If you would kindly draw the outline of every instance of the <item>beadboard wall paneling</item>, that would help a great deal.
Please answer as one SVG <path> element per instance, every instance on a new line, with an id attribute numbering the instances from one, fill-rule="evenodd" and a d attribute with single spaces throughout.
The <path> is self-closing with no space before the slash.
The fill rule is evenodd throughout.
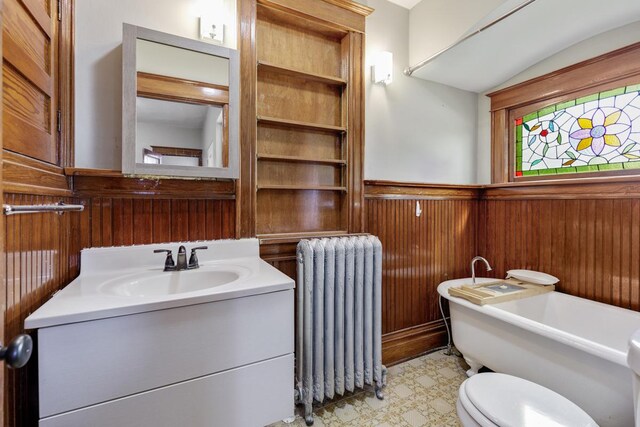
<path id="1" fill-rule="evenodd" d="M 70 282 L 78 274 L 80 242 L 78 238 L 82 224 L 88 217 L 87 212 L 58 214 L 46 213 L 6 216 L 4 224 L 5 242 L 4 254 L 5 270 L 4 284 L 6 291 L 6 298 L 3 302 L 5 309 L 5 338 L 10 339 L 23 332 L 24 319 L 50 298 L 52 294 Z M 37 355 L 33 354 L 31 362 L 23 368 L 15 370 L 5 368 L 6 384 L 5 421 L 8 426 L 36 425 L 38 413 L 37 400 Z M 56 203 L 61 200 L 67 203 L 80 203 L 79 199 L 4 193 L 4 203 L 17 205 L 26 204 L 47 204 Z"/>
<path id="2" fill-rule="evenodd" d="M 365 185 L 366 215 L 365 228 L 367 232 L 379 236 L 383 246 L 383 363 L 390 364 L 413 357 L 443 343 L 445 338 L 444 330 L 438 305 L 437 285 L 443 281 L 470 275 L 469 262 L 475 254 L 478 219 L 478 189 L 474 187 L 462 187 L 367 181 Z M 418 202 L 422 211 L 421 216 L 415 216 Z"/>
<path id="3" fill-rule="evenodd" d="M 558 291 L 634 310 L 640 310 L 640 198 L 600 198 L 564 199 L 560 196 L 543 200 L 520 199 L 512 200 L 484 200 L 480 203 L 479 214 L 482 219 L 478 239 L 478 252 L 487 258 L 494 268 L 494 277 L 505 277 L 506 270 L 519 268 L 543 271 L 559 278 Z"/>
<path id="4" fill-rule="evenodd" d="M 80 272 L 80 249 L 88 247 L 156 243 L 175 241 L 231 238 L 235 238 L 235 184 L 231 181 L 155 180 L 122 177 L 120 173 L 89 171 L 72 172 L 73 189 L 66 187 L 67 179 L 59 168 L 55 170 L 10 153 L 4 161 L 5 188 L 16 192 L 4 192 L 4 204 L 23 204 L 80 203 L 85 205 L 84 212 L 59 215 L 48 213 L 8 216 L 4 217 L 4 284 L 6 292 L 5 302 L 4 336 L 10 339 L 23 332 L 24 319 L 49 299 L 53 293 L 70 283 Z M 15 370 L 5 369 L 5 426 L 36 426 L 38 417 L 37 396 L 37 357 L 35 353 L 26 368 Z M 20 175 L 19 170 L 32 171 L 26 175 Z M 38 167 L 30 168 L 31 163 Z"/>
<path id="5" fill-rule="evenodd" d="M 83 247 L 99 247 L 201 240 L 226 239 L 235 237 L 235 200 L 201 200 L 120 198 L 102 197 L 95 197 L 88 200 L 87 207 L 90 213 L 89 225 L 85 230 L 88 234 L 83 236 Z"/>
<path id="6" fill-rule="evenodd" d="M 234 238 L 236 234 L 235 185 L 233 181 L 228 181 L 127 178 L 118 173 L 105 172 L 99 175 L 91 171 L 75 170 L 73 180 L 74 195 L 83 199 L 89 212 L 88 221 L 82 229 L 81 247 L 97 247 L 199 240 Z"/>

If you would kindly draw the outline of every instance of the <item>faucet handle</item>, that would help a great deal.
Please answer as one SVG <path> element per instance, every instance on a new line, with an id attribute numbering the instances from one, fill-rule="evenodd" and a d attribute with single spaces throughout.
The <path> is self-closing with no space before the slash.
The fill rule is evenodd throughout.
<path id="1" fill-rule="evenodd" d="M 195 247 L 191 249 L 191 253 L 188 265 L 189 265 L 189 268 L 199 268 L 199 263 L 196 252 L 197 250 L 201 250 L 208 249 L 208 246 L 198 246 L 200 247 Z"/>
<path id="2" fill-rule="evenodd" d="M 165 271 L 171 270 L 175 268 L 175 263 L 173 259 L 172 252 L 171 250 L 165 249 L 158 249 L 153 251 L 155 252 L 153 253 L 164 253 L 168 254 L 166 256 L 164 268 Z"/>

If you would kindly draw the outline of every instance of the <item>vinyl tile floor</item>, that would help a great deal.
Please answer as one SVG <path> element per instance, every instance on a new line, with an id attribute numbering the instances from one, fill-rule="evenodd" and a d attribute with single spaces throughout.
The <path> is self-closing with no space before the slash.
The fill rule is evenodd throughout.
<path id="1" fill-rule="evenodd" d="M 445 356 L 442 351 L 438 351 L 388 368 L 387 385 L 384 390 L 384 400 L 377 400 L 373 389 L 368 389 L 314 408 L 314 427 L 336 427 L 340 426 L 367 427 L 391 427 L 460 426 L 455 409 L 459 386 L 466 378 L 465 370 L 468 368 L 462 358 L 454 356 Z M 306 425 L 301 414 L 302 407 L 297 407 L 298 414 L 292 423 L 279 422 L 268 427 L 301 427 Z"/>

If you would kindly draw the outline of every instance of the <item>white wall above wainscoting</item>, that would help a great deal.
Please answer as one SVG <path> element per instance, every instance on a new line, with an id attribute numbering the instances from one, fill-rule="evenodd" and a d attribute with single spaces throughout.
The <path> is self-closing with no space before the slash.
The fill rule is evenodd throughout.
<path id="1" fill-rule="evenodd" d="M 75 69 L 75 167 L 121 169 L 122 63 L 122 22 L 199 40 L 199 17 L 204 14 L 225 14 L 225 47 L 237 48 L 236 0 L 94 0 L 76 2 Z"/>

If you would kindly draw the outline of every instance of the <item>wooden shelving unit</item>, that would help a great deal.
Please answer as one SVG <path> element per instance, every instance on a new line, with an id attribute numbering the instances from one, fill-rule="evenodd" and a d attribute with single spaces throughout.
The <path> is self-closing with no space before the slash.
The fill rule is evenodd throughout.
<path id="1" fill-rule="evenodd" d="M 353 39 L 350 32 L 340 28 L 328 28 L 325 22 L 302 18 L 281 8 L 271 8 L 269 2 L 258 2 L 256 20 L 256 75 L 257 85 L 256 108 L 256 235 L 269 235 L 273 240 L 280 236 L 309 236 L 349 229 L 349 206 L 350 140 L 348 115 L 350 86 L 349 65 L 351 61 L 349 45 Z"/>
<path id="2" fill-rule="evenodd" d="M 288 76 L 311 81 L 314 81 L 331 85 L 344 86 L 348 83 L 345 79 L 338 77 L 319 74 L 304 71 L 297 69 L 277 65 L 263 61 L 258 61 L 258 70 L 268 71 Z"/>
<path id="3" fill-rule="evenodd" d="M 329 159 L 309 158 L 297 156 L 273 155 L 262 154 L 258 154 L 257 157 L 258 160 L 274 161 L 275 162 L 279 161 L 284 162 L 292 162 L 317 164 L 340 165 L 344 166 L 347 164 L 346 160 L 338 159 Z"/>
<path id="4" fill-rule="evenodd" d="M 333 186 L 311 185 L 260 185 L 256 188 L 259 190 L 285 190 L 308 191 L 333 191 L 346 192 L 348 188 L 344 187 Z"/>
<path id="5" fill-rule="evenodd" d="M 284 119 L 264 116 L 257 116 L 258 123 L 266 124 L 275 126 L 297 128 L 301 129 L 342 133 L 347 131 L 346 127 L 304 121 Z"/>

